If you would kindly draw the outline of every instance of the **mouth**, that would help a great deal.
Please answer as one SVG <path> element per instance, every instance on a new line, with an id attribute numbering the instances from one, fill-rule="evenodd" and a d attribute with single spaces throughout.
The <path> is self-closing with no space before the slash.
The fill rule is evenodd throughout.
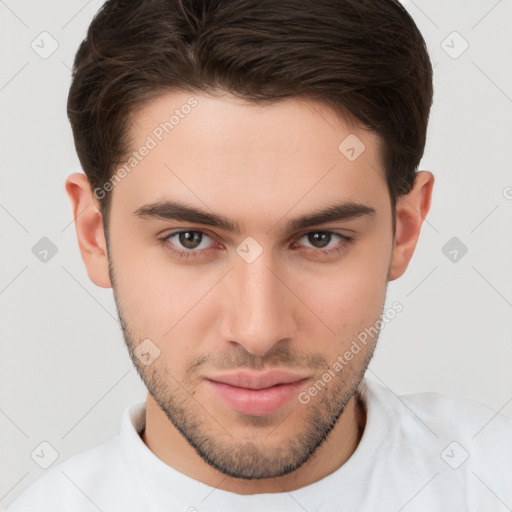
<path id="1" fill-rule="evenodd" d="M 216 397 L 221 399 L 227 406 L 241 414 L 256 416 L 266 416 L 277 412 L 298 395 L 299 391 L 310 378 L 281 371 L 275 371 L 262 374 L 239 373 L 207 378 L 204 380 L 213 391 Z"/>

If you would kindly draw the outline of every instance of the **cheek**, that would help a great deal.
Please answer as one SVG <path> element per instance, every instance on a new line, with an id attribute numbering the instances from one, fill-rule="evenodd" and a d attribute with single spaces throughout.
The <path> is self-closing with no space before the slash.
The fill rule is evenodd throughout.
<path id="1" fill-rule="evenodd" d="M 381 314 L 385 299 L 390 246 L 384 239 L 367 241 L 358 245 L 336 264 L 325 266 L 313 273 L 303 272 L 298 278 L 297 293 L 304 301 L 332 331 L 342 338 L 352 335 L 375 323 Z M 321 323 L 317 317 L 310 316 L 310 322 Z M 321 327 L 327 333 L 325 326 Z"/>
<path id="2" fill-rule="evenodd" d="M 129 237 L 125 240 L 112 244 L 112 256 L 116 285 L 116 296 L 123 314 L 133 329 L 148 337 L 160 338 L 184 317 L 208 290 L 208 280 L 205 275 L 199 276 L 190 267 L 186 269 L 173 263 L 163 247 L 157 246 L 149 248 L 140 243 L 131 242 Z"/>
<path id="3" fill-rule="evenodd" d="M 313 288 L 303 288 L 304 301 L 318 317 L 312 316 L 310 321 L 318 324 L 320 320 L 339 336 L 343 336 L 374 323 L 381 313 L 385 297 L 385 287 L 381 285 L 382 279 L 372 279 L 367 275 L 363 274 L 359 276 L 353 273 L 345 278 L 339 275 L 337 279 L 330 279 L 323 283 L 316 280 Z"/>

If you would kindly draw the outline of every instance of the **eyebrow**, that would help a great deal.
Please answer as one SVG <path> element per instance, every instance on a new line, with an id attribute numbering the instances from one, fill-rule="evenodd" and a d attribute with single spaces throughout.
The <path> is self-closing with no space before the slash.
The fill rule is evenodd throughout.
<path id="1" fill-rule="evenodd" d="M 213 227 L 240 234 L 244 232 L 243 224 L 237 221 L 218 214 L 212 213 L 175 201 L 165 200 L 144 205 L 140 207 L 133 214 L 142 219 L 154 219 L 175 220 L 207 225 Z M 362 203 L 350 201 L 335 204 L 302 216 L 289 219 L 284 227 L 287 232 L 291 232 L 334 221 L 346 221 L 367 215 L 372 216 L 376 215 L 376 210 L 370 206 Z"/>

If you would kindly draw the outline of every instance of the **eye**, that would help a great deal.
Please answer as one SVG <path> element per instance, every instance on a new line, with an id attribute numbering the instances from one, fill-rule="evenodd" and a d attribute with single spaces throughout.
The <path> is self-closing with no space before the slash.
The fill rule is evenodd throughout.
<path id="1" fill-rule="evenodd" d="M 317 232 L 311 232 L 304 235 L 300 238 L 305 238 L 307 242 L 312 244 L 313 248 L 319 249 L 323 249 L 328 246 L 330 242 L 332 242 L 334 233 L 326 231 L 319 231 Z"/>
<path id="2" fill-rule="evenodd" d="M 215 243 L 212 237 L 200 230 L 181 230 L 166 235 L 159 239 L 162 245 L 173 254 L 180 258 L 197 257 L 203 255 L 213 248 Z M 311 244 L 305 246 L 305 251 L 313 255 L 324 256 L 329 256 L 340 253 L 347 248 L 354 239 L 345 235 L 332 231 L 311 231 L 300 236 L 297 241 L 305 240 L 306 244 Z M 295 250 L 300 246 L 305 245 L 293 242 L 291 248 Z"/>
<path id="3" fill-rule="evenodd" d="M 161 243 L 179 257 L 197 256 L 199 252 L 209 249 L 212 246 L 205 243 L 208 240 L 214 241 L 213 239 L 205 233 L 197 230 L 184 230 L 171 233 L 160 239 Z"/>
<path id="4" fill-rule="evenodd" d="M 338 253 L 346 248 L 349 243 L 353 241 L 353 238 L 333 231 L 312 231 L 303 235 L 298 239 L 299 241 L 304 239 L 306 243 L 311 244 L 308 248 L 306 244 L 307 249 L 312 249 L 311 253 L 328 255 Z M 293 246 L 296 247 L 298 243 L 294 243 Z"/>

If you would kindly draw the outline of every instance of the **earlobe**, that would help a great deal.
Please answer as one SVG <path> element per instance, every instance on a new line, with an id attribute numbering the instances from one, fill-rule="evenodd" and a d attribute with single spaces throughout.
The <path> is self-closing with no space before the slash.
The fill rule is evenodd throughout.
<path id="1" fill-rule="evenodd" d="M 65 188 L 71 203 L 80 252 L 90 278 L 93 283 L 100 287 L 107 288 L 112 287 L 108 269 L 108 257 L 101 213 L 99 209 L 99 202 L 93 195 L 89 182 L 85 174 L 73 173 L 66 178 Z"/>
<path id="2" fill-rule="evenodd" d="M 396 207 L 396 230 L 392 258 L 389 275 L 389 281 L 395 280 L 403 274 L 407 268 L 412 257 L 419 238 L 421 227 L 426 216 L 430 209 L 434 180 L 434 176 L 431 172 L 425 171 L 420 171 L 417 175 L 412 190 L 407 194 L 398 199 Z"/>

